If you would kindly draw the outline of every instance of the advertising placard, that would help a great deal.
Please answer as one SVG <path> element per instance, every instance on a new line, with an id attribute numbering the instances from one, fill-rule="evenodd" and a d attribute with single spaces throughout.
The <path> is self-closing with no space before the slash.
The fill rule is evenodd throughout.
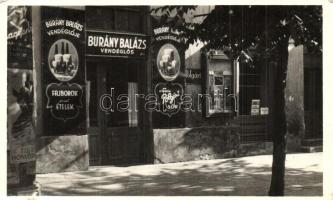
<path id="1" fill-rule="evenodd" d="M 13 163 L 24 163 L 35 160 L 35 145 L 33 144 L 12 144 L 12 147 L 10 153 L 10 162 Z"/>
<path id="2" fill-rule="evenodd" d="M 185 39 L 183 36 L 182 32 L 170 23 L 156 22 L 153 26 L 152 49 L 153 84 L 153 90 L 157 98 L 157 103 L 160 107 L 153 114 L 153 127 L 160 128 L 185 127 L 185 113 L 180 108 L 182 104 L 182 98 L 184 94 L 185 76 Z"/>
<path id="3" fill-rule="evenodd" d="M 138 34 L 126 34 L 116 33 L 101 31 L 86 31 L 86 55 L 89 56 L 115 57 L 123 57 L 140 58 L 144 58 L 147 53 L 147 44 L 148 46 L 147 36 Z"/>
<path id="4" fill-rule="evenodd" d="M 86 114 L 85 91 L 85 34 L 84 11 L 61 8 L 49 7 L 43 7 L 42 14 L 42 42 L 43 56 L 42 77 L 43 89 L 44 93 L 43 98 L 43 116 L 44 120 L 43 125 L 45 135 L 58 135 L 81 134 L 86 133 Z"/>
<path id="5" fill-rule="evenodd" d="M 269 113 L 269 108 L 267 107 L 261 107 L 260 110 L 260 115 L 268 115 Z"/>
<path id="6" fill-rule="evenodd" d="M 31 6 L 7 6 L 7 47 L 8 53 L 7 52 L 8 63 L 8 67 L 13 68 L 28 69 L 32 69 L 32 37 L 31 14 Z"/>
<path id="7" fill-rule="evenodd" d="M 252 99 L 251 104 L 251 115 L 259 115 L 260 113 L 260 100 L 258 99 Z"/>
<path id="8" fill-rule="evenodd" d="M 25 167 L 28 162 L 35 166 L 35 139 L 36 135 L 33 128 L 33 122 L 32 117 L 34 105 L 32 61 L 32 38 L 31 15 L 31 6 L 8 6 L 7 9 L 7 192 L 12 187 L 19 187 L 25 184 L 33 184 L 35 177 L 34 173 L 29 174 L 21 173 L 27 169 Z"/>

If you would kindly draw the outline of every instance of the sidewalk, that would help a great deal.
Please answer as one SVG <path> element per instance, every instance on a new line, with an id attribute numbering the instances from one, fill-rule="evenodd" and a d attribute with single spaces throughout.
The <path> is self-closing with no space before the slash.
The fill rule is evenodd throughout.
<path id="1" fill-rule="evenodd" d="M 95 167 L 91 167 L 89 171 L 46 174 L 37 175 L 37 180 L 41 185 L 42 195 L 78 195 L 82 196 L 87 195 L 124 195 L 128 196 L 143 195 L 149 196 L 154 195 L 184 195 L 188 196 L 197 195 L 215 195 L 238 196 L 246 195 L 255 196 L 267 196 L 270 184 L 272 155 L 264 155 L 262 156 L 255 156 L 229 159 L 205 160 L 179 163 L 152 165 L 145 165 L 125 167 L 115 167 L 111 166 Z M 288 154 L 286 161 L 285 196 L 321 196 L 323 184 L 322 153 L 304 153 L 300 154 Z"/>

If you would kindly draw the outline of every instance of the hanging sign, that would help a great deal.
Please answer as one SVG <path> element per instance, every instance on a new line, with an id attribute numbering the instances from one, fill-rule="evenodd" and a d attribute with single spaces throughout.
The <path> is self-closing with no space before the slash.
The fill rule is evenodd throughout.
<path id="1" fill-rule="evenodd" d="M 52 135 L 85 134 L 86 130 L 85 86 L 85 40 L 84 11 L 51 7 L 43 7 L 42 14 L 42 34 L 43 38 L 42 42 L 43 56 L 43 68 L 42 78 L 44 94 L 43 99 L 43 106 L 44 110 L 43 115 L 44 121 L 43 125 L 45 134 Z"/>
<path id="2" fill-rule="evenodd" d="M 143 35 L 135 34 L 125 34 L 108 32 L 94 31 L 86 31 L 86 55 L 89 56 L 117 57 L 125 57 L 144 58 L 147 53 L 146 53 L 148 46 L 147 36 Z"/>

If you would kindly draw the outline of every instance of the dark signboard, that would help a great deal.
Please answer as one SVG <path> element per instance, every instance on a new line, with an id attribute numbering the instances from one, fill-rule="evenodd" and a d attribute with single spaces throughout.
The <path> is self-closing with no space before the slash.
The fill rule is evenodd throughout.
<path id="1" fill-rule="evenodd" d="M 184 93 L 185 75 L 185 42 L 181 32 L 173 27 L 166 24 L 164 25 L 159 24 L 153 28 L 152 49 L 153 83 L 153 87 L 159 107 L 153 114 L 153 128 L 160 128 L 185 127 L 185 113 L 180 109 L 182 104 L 181 100 Z"/>
<path id="2" fill-rule="evenodd" d="M 145 57 L 148 43 L 146 35 L 132 34 L 124 34 L 108 32 L 94 31 L 86 31 L 86 55 L 89 56 L 117 57 L 134 57 L 136 58 Z"/>
<path id="3" fill-rule="evenodd" d="M 42 75 L 43 89 L 45 92 L 43 96 L 43 120 L 44 134 L 51 135 L 86 134 L 85 83 L 85 40 L 84 11 L 60 8 L 48 7 L 43 7 L 42 14 L 42 40 L 43 58 Z"/>
<path id="4" fill-rule="evenodd" d="M 7 46 L 8 52 L 7 56 L 8 60 L 8 67 L 13 68 L 17 68 L 32 69 L 32 38 L 31 15 L 31 7 L 27 6 L 8 6 L 7 19 Z"/>

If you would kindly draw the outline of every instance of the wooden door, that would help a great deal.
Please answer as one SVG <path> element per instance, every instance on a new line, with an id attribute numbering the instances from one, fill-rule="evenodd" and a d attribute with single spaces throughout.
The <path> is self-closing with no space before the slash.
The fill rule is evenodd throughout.
<path id="1" fill-rule="evenodd" d="M 86 89 L 87 117 L 88 132 L 89 154 L 89 165 L 92 166 L 101 164 L 102 158 L 101 138 L 102 132 L 103 122 L 104 116 L 100 109 L 99 104 L 99 97 L 104 93 L 105 88 L 103 78 L 103 74 L 104 72 L 102 67 L 98 66 L 95 61 L 87 61 L 87 76 Z"/>
<path id="2" fill-rule="evenodd" d="M 109 165 L 125 165 L 140 163 L 141 141 L 141 131 L 138 122 L 138 107 L 135 108 L 134 102 L 135 94 L 138 93 L 137 88 L 138 81 L 137 80 L 137 66 L 120 59 L 112 62 L 103 66 L 104 73 L 102 73 L 104 84 L 106 94 L 110 94 L 112 97 L 112 111 L 103 113 L 103 124 L 102 139 L 103 147 L 102 164 Z"/>

